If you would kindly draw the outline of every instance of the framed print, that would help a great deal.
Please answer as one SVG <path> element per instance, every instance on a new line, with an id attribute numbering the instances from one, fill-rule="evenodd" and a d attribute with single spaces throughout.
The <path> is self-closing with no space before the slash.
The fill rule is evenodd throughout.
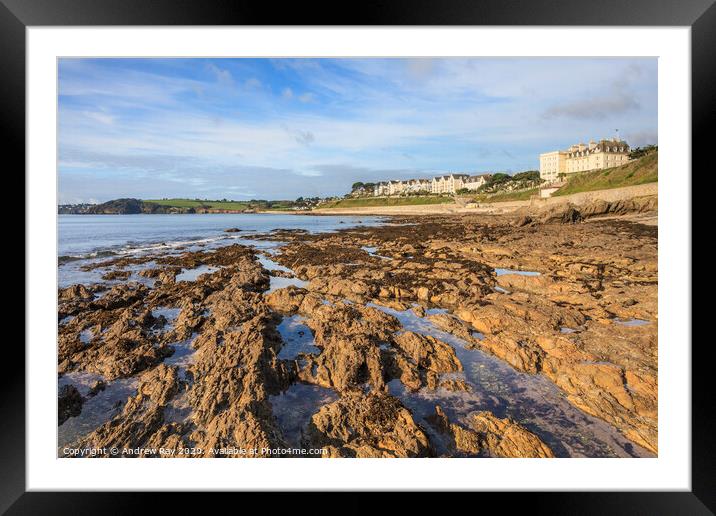
<path id="1" fill-rule="evenodd" d="M 269 14 L 247 4 L 162 2 L 134 9 L 105 2 L 4 2 L 2 9 L 7 140 L 26 176 L 26 355 L 15 357 L 5 393 L 3 508 L 13 515 L 46 510 L 95 512 L 112 502 L 132 510 L 121 491 L 531 491 L 519 499 L 544 513 L 709 513 L 713 508 L 713 444 L 702 348 L 691 340 L 691 170 L 705 158 L 704 129 L 713 112 L 713 7 L 710 2 L 664 2 L 617 4 L 454 2 L 451 7 L 369 5 L 349 21 L 324 12 L 321 25 L 289 11 Z"/>

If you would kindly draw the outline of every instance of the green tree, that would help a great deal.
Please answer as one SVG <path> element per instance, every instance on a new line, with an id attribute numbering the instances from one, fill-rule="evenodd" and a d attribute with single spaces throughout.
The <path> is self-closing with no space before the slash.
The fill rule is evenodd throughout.
<path id="1" fill-rule="evenodd" d="M 658 150 L 658 145 L 648 145 L 644 147 L 637 147 L 631 150 L 629 154 L 629 159 L 637 159 L 647 155 Z"/>
<path id="2" fill-rule="evenodd" d="M 527 171 L 518 173 L 512 176 L 513 180 L 520 181 L 534 181 L 540 179 L 539 171 L 530 170 L 532 171 Z"/>

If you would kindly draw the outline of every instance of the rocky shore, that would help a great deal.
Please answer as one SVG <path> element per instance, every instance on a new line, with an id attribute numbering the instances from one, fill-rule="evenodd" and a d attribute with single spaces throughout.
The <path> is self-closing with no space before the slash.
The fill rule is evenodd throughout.
<path id="1" fill-rule="evenodd" d="M 575 212 L 569 205 L 541 214 L 433 216 L 393 218 L 389 224 L 324 233 L 282 230 L 251 237 L 256 241 L 277 244 L 272 254 L 246 242 L 208 251 L 169 253 L 115 258 L 90 265 L 112 282 L 73 286 L 59 290 L 59 425 L 67 424 L 101 401 L 112 400 L 111 410 L 61 443 L 60 449 L 113 449 L 125 456 L 166 456 L 161 450 L 173 450 L 171 457 L 266 456 L 294 456 L 302 450 L 319 450 L 322 457 L 548 457 L 573 455 L 557 435 L 535 419 L 514 417 L 511 411 L 482 393 L 475 379 L 488 383 L 485 373 L 473 373 L 465 357 L 475 354 L 509 369 L 516 377 L 557 392 L 571 410 L 616 432 L 634 456 L 654 455 L 657 451 L 657 228 L 623 220 L 621 214 L 654 211 L 656 204 L 608 205 Z M 284 327 L 290 321 L 302 326 L 293 351 Z M 180 272 L 204 267 L 207 272 L 190 281 L 176 281 Z M 130 396 L 111 398 L 116 385 L 131 380 Z M 433 333 L 406 326 L 407 317 L 436 329 Z M 140 267 L 146 282 L 129 281 L 128 269 Z M 290 414 L 278 413 L 285 399 L 294 400 Z M 457 413 L 453 400 L 469 403 L 469 410 Z M 420 412 L 415 397 L 428 401 L 430 411 Z M 566 432 L 579 433 L 579 424 L 570 421 Z M 286 398 L 301 387 L 307 394 Z"/>

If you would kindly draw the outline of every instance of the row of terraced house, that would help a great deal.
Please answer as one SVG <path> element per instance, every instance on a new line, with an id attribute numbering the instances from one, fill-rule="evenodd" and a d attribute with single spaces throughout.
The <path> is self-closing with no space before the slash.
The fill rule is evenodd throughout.
<path id="1" fill-rule="evenodd" d="M 375 184 L 373 192 L 373 196 L 389 196 L 425 193 L 438 194 L 446 193 L 450 194 L 454 194 L 460 190 L 465 189 L 471 191 L 475 191 L 489 180 L 491 174 L 472 175 L 466 174 L 447 174 L 449 175 L 438 176 L 431 179 L 417 179 L 384 181 Z"/>

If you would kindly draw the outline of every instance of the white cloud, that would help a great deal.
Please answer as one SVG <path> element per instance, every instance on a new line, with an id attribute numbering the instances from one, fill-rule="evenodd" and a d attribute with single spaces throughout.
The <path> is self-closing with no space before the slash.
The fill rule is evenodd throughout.
<path id="1" fill-rule="evenodd" d="M 103 124 L 110 125 L 114 123 L 114 117 L 106 113 L 102 112 L 84 112 L 84 115 L 93 120 L 99 122 Z"/>
<path id="2" fill-rule="evenodd" d="M 638 110 L 640 106 L 638 102 L 633 95 L 628 92 L 619 92 L 609 96 L 592 98 L 550 107 L 544 113 L 544 118 L 552 118 L 563 117 L 572 118 L 580 120 L 593 119 L 604 119 L 630 111 Z"/>
<path id="3" fill-rule="evenodd" d="M 444 170 L 488 171 L 498 169 L 524 170 L 536 167 L 537 155 L 546 148 L 560 148 L 580 140 L 611 135 L 615 126 L 626 136 L 646 141 L 656 130 L 656 61 L 640 61 L 638 66 L 626 60 L 394 59 L 274 61 L 275 68 L 291 74 L 288 84 L 266 79 L 240 60 L 230 68 L 207 63 L 197 67 L 203 80 L 187 78 L 187 73 L 172 76 L 126 68 L 110 68 L 84 61 L 60 66 L 59 150 L 62 191 L 71 194 L 65 183 L 82 172 L 85 183 L 72 182 L 86 199 L 102 190 L 116 197 L 118 192 L 135 193 L 151 188 L 155 195 L 173 195 L 188 191 L 221 193 L 221 188 L 234 188 L 238 195 L 317 195 L 342 192 L 354 180 L 378 180 L 380 174 L 406 174 L 402 177 Z M 580 117 L 585 104 L 604 117 Z M 257 181 L 249 175 L 259 173 L 270 181 Z M 241 83 L 242 88 L 227 88 L 228 81 Z M 279 97 L 299 102 L 276 102 Z"/>
<path id="4" fill-rule="evenodd" d="M 233 77 L 230 71 L 219 67 L 212 63 L 209 63 L 207 66 L 210 71 L 215 75 L 217 82 L 223 85 L 228 86 L 233 85 Z"/>
<path id="5" fill-rule="evenodd" d="M 254 88 L 261 88 L 262 84 L 257 78 L 252 77 L 248 79 L 244 82 L 244 86 L 249 89 Z"/>
<path id="6" fill-rule="evenodd" d="M 631 63 L 603 92 L 590 92 L 581 99 L 574 101 L 569 101 L 549 107 L 542 115 L 546 118 L 554 118 L 563 117 L 581 120 L 588 119 L 604 119 L 617 116 L 632 111 L 637 111 L 641 107 L 636 94 L 632 87 L 632 81 L 637 79 L 641 74 L 641 68 Z"/>
<path id="7" fill-rule="evenodd" d="M 298 175 L 306 177 L 318 177 L 323 176 L 323 173 L 317 170 L 298 170 L 294 172 Z"/>
<path id="8" fill-rule="evenodd" d="M 658 133 L 655 131 L 650 131 L 635 131 L 629 132 L 624 134 L 625 140 L 629 142 L 632 147 L 642 147 L 647 145 L 658 144 Z"/>

